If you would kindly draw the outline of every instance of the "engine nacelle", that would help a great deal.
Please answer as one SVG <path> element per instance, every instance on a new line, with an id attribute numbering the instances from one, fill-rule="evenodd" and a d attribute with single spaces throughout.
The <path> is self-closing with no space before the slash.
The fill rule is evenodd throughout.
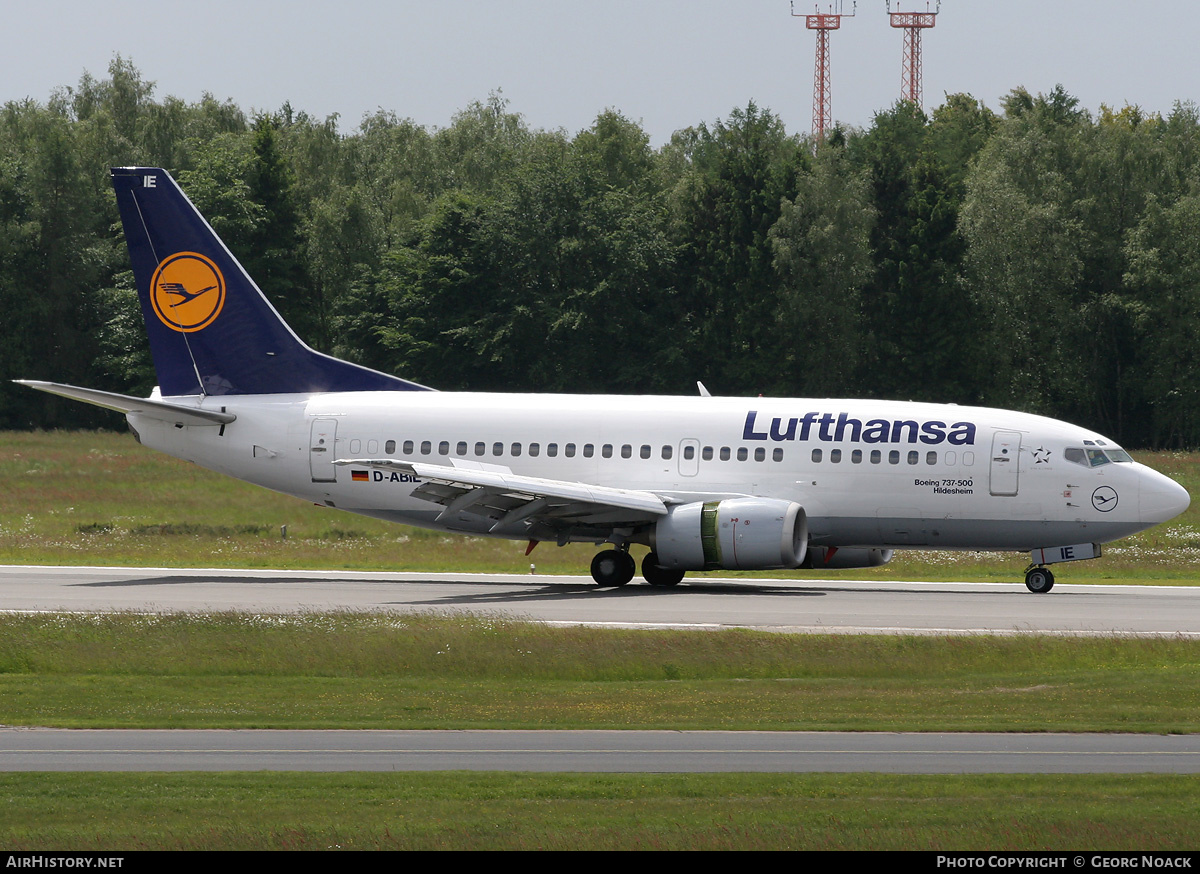
<path id="1" fill-rule="evenodd" d="M 865 568 L 882 566 L 892 559 L 895 550 L 879 548 L 842 548 L 810 546 L 801 567 L 808 569 L 824 570 Z"/>
<path id="2" fill-rule="evenodd" d="M 800 505 L 789 501 L 761 498 L 739 498 L 719 501 L 701 502 L 671 507 L 667 516 L 657 523 L 652 533 L 652 545 L 660 566 L 678 570 L 744 570 L 796 568 L 804 561 L 807 548 L 808 534 L 806 513 Z"/>

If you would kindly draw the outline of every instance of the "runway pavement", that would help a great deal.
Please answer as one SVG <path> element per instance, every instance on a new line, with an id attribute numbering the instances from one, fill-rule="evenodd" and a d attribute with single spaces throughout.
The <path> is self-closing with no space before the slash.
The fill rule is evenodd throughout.
<path id="1" fill-rule="evenodd" d="M 670 590 L 634 584 L 618 589 L 600 589 L 589 578 L 565 576 L 304 571 L 0 566 L 0 610 L 137 611 L 239 611 L 286 612 L 317 610 L 469 612 L 562 623 L 624 626 L 713 628 L 742 627 L 795 632 L 912 633 L 1042 633 L 1200 636 L 1200 587 L 1091 586 L 1060 584 L 1049 594 L 1033 595 L 1020 583 L 939 583 L 693 578 Z"/>

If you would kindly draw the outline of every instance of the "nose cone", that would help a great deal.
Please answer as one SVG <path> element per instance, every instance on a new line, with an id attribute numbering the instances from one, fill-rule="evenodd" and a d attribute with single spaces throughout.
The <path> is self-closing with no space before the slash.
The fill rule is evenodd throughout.
<path id="1" fill-rule="evenodd" d="M 1190 495 L 1182 486 L 1168 477 L 1146 467 L 1143 472 L 1140 484 L 1140 504 L 1139 508 L 1141 521 L 1151 524 L 1158 524 L 1169 520 L 1184 512 L 1190 504 Z"/>

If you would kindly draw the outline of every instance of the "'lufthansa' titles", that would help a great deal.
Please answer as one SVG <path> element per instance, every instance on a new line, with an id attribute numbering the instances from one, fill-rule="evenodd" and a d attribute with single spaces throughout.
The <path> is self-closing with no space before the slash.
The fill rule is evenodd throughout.
<path id="1" fill-rule="evenodd" d="M 800 417 L 773 417 L 769 425 L 757 423 L 758 411 L 748 411 L 743 434 L 743 440 L 802 441 L 842 442 L 873 444 L 889 443 L 974 445 L 977 425 L 969 422 L 956 422 L 876 419 L 860 420 L 845 412 L 836 413 L 808 412 Z"/>

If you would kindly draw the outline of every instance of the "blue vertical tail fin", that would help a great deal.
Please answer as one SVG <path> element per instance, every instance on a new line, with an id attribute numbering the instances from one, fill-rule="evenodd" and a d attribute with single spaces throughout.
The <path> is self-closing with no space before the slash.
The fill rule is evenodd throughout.
<path id="1" fill-rule="evenodd" d="M 171 176 L 161 168 L 113 168 L 111 173 L 160 388 L 163 396 L 301 393 L 336 391 L 428 390 L 423 386 L 316 352 L 294 334 Z"/>

